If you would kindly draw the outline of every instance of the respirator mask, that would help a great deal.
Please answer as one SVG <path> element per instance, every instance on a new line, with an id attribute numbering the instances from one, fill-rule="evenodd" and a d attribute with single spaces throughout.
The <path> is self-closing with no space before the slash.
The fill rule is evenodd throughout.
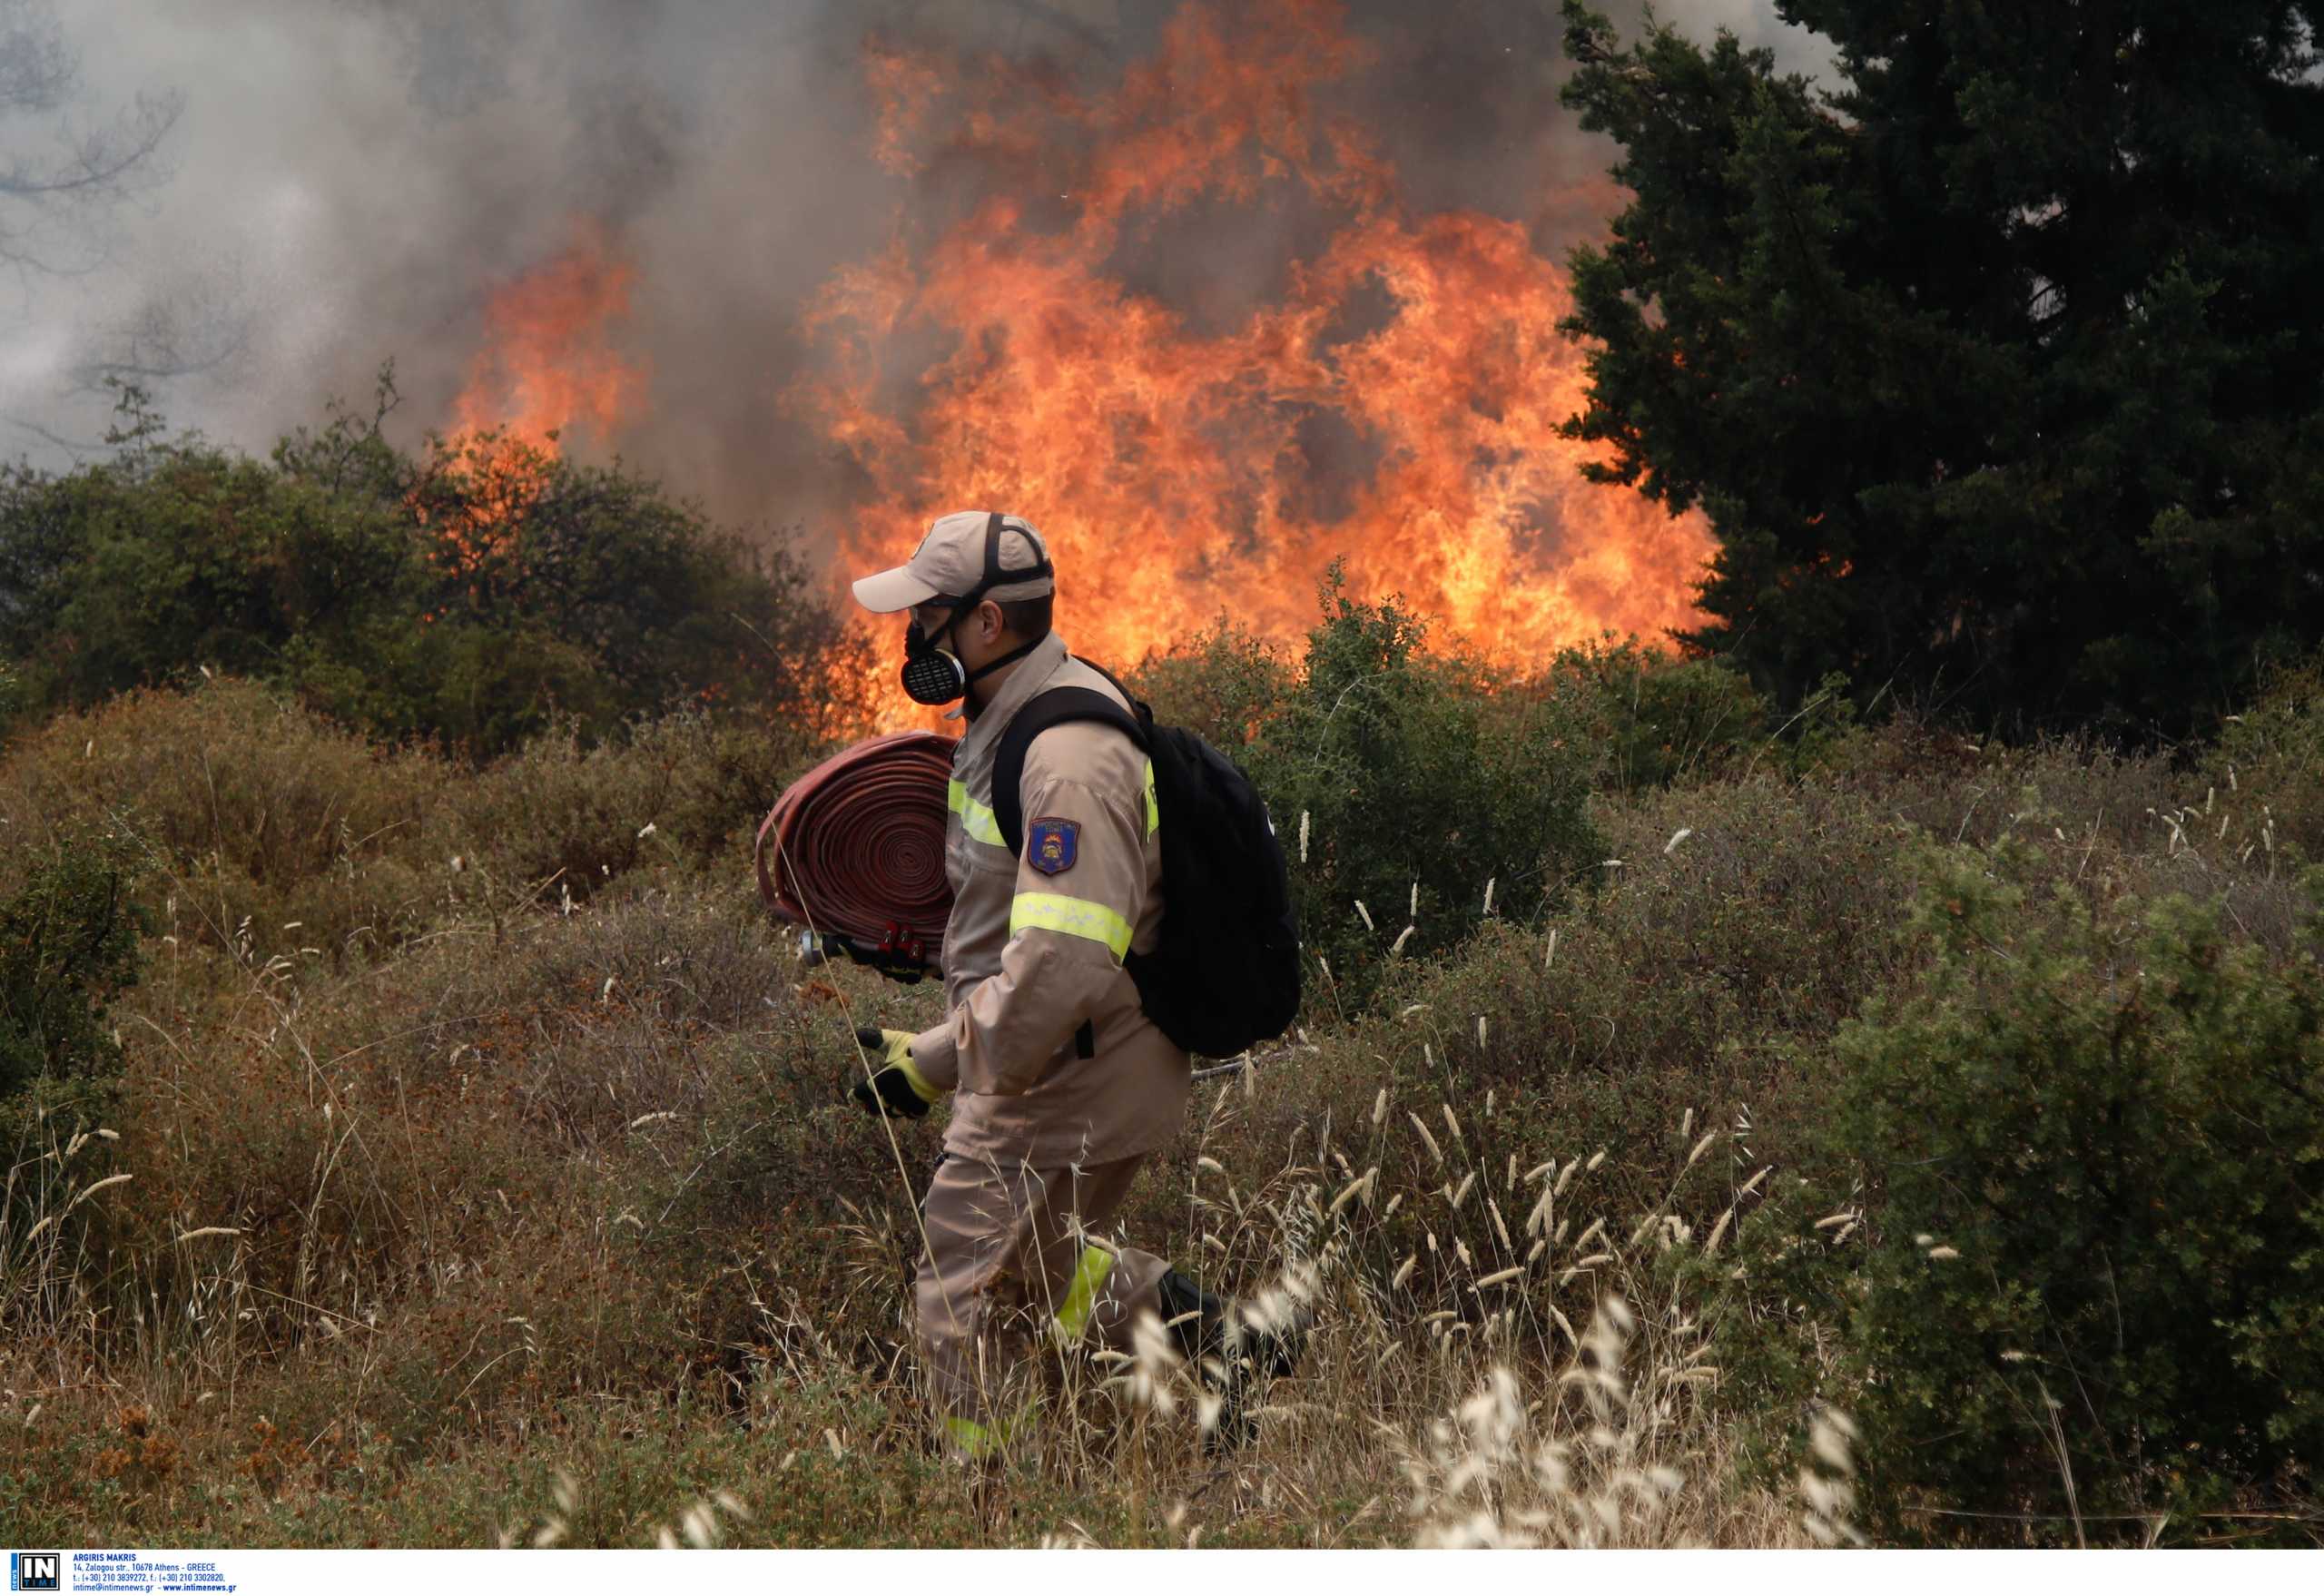
<path id="1" fill-rule="evenodd" d="M 930 636 L 915 617 L 909 624 L 906 637 L 906 657 L 901 678 L 905 693 L 915 704 L 940 707 L 964 695 L 970 677 L 961 660 Z M 937 635 L 941 638 L 951 631 L 962 612 L 957 607 Z"/>
<path id="2" fill-rule="evenodd" d="M 1031 567 L 1004 571 L 1000 563 L 1004 517 L 996 512 L 988 520 L 983 578 L 965 596 L 953 603 L 950 616 L 932 636 L 914 618 L 909 623 L 906 637 L 906 658 L 900 677 L 904 692 L 913 702 L 931 707 L 946 705 L 964 696 L 971 683 L 1027 655 L 1039 643 L 1028 643 L 970 672 L 957 654 L 941 645 L 965 616 L 971 615 L 992 586 L 1053 576 L 1053 568 L 1045 555 Z"/>

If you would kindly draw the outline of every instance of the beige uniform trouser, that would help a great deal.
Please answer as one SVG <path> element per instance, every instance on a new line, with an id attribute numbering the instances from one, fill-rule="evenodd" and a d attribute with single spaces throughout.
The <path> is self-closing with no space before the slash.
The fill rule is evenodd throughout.
<path id="1" fill-rule="evenodd" d="M 938 1165 L 923 1209 L 929 1249 L 915 1279 L 918 1346 L 953 1453 L 970 1461 L 991 1457 L 1011 1439 L 1039 1400 L 1032 1354 L 1041 1340 L 1129 1351 L 1137 1315 L 1160 1309 L 1157 1289 L 1167 1262 L 1101 1236 L 1127 1194 L 1144 1155 L 1078 1168 L 1000 1167 L 995 1161 L 948 1154 Z"/>

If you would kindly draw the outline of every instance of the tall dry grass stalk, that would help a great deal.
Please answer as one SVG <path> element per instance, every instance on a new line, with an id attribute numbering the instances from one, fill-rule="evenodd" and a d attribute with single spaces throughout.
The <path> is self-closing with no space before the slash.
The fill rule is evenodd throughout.
<path id="1" fill-rule="evenodd" d="M 104 1171 L 97 1160 L 111 1150 L 118 1134 L 108 1128 L 62 1132 L 44 1109 L 35 1111 L 19 1147 L 10 1149 L 5 1180 L 0 1182 L 0 1331 L 23 1336 L 69 1322 L 89 1312 L 97 1266 L 89 1222 L 100 1216 L 106 1194 L 133 1180 L 133 1171 Z"/>
<path id="2" fill-rule="evenodd" d="M 1517 1152 L 1477 1153 L 1454 1106 L 1439 1104 L 1442 1137 L 1416 1115 L 1391 1118 L 1384 1089 L 1362 1118 L 1362 1149 L 1334 1145 L 1325 1130 L 1297 1158 L 1246 1187 L 1229 1171 L 1231 1091 L 1218 1093 L 1187 1199 L 1195 1249 L 1211 1276 L 1247 1279 L 1237 1311 L 1255 1328 L 1314 1323 L 1298 1372 L 1250 1393 L 1251 1449 L 1214 1462 L 1199 1447 L 1219 1419 L 1218 1394 L 1150 1323 L 1129 1353 L 1055 1355 L 1040 1414 L 999 1474 L 962 1473 L 959 1486 L 1003 1503 L 988 1519 L 1000 1543 L 1098 1544 L 1087 1519 L 1048 1520 L 1040 1503 L 1078 1489 L 1133 1501 L 1131 1542 L 1163 1534 L 1181 1544 L 1255 1538 L 1264 1543 L 1614 1547 L 1817 1544 L 1853 1540 L 1844 1417 L 1825 1420 L 1795 1500 L 1735 1484 L 1735 1439 L 1710 1402 L 1719 1377 L 1702 1324 L 1666 1284 L 1669 1252 L 1718 1245 L 1736 1221 L 1731 1209 L 1706 1243 L 1662 1209 L 1626 1222 L 1588 1211 L 1588 1183 L 1608 1155 L 1548 1157 L 1521 1174 Z M 899 1367 L 886 1398 L 908 1403 L 911 1373 Z M 1700 1140 L 1688 1148 L 1682 1176 L 1708 1149 Z"/>

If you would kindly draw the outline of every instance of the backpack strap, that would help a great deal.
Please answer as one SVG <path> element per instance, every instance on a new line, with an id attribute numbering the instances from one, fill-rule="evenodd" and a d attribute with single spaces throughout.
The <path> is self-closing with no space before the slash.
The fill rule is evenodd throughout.
<path id="1" fill-rule="evenodd" d="M 1151 754 L 1149 732 L 1140 719 L 1105 695 L 1090 688 L 1056 687 L 1037 695 L 1020 708 L 1003 734 L 996 754 L 992 787 L 993 810 L 1001 839 L 1012 855 L 1021 855 L 1023 842 L 1021 783 L 1026 754 L 1035 736 L 1055 725 L 1075 721 L 1095 721 L 1112 725 L 1125 733 L 1142 752 Z"/>

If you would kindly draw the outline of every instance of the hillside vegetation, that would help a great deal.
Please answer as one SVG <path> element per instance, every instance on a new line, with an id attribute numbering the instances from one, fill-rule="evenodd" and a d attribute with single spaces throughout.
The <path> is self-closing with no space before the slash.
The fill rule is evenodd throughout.
<path id="1" fill-rule="evenodd" d="M 1424 649 L 1413 618 L 1331 594 L 1307 649 L 1284 655 L 1222 629 L 1143 671 L 1146 690 L 1244 757 L 1275 800 L 1316 959 L 1302 1032 L 1237 1081 L 1206 1089 L 1122 1223 L 1225 1291 L 1310 1296 L 1323 1325 L 1300 1374 L 1269 1389 L 1250 1453 L 1207 1462 L 1185 1370 L 1059 1357 L 1047 1421 L 993 1493 L 978 1493 L 933 1455 L 912 1377 L 902 1280 L 940 1119 L 889 1135 L 846 1102 L 852 1023 L 924 1024 L 934 998 L 851 970 L 802 969 L 750 884 L 748 829 L 815 749 L 694 709 L 596 741 L 558 726 L 481 765 L 373 742 L 248 681 L 133 693 L 23 729 L 0 762 L 8 1183 L 0 1270 L 0 1512 L 33 1540 L 203 1543 L 1260 1544 L 2312 1541 L 2324 1422 L 2319 988 L 2308 861 L 2324 848 L 2322 682 L 2290 672 L 2206 751 L 2127 755 L 2074 744 L 1985 745 L 1903 714 L 1860 727 L 1842 695 L 1783 728 L 1720 667 L 1597 649 L 1523 682 Z"/>
<path id="2" fill-rule="evenodd" d="M 2324 87 L 2310 0 L 2099 7 L 1786 0 L 1777 11 L 1832 46 L 1820 83 L 1647 19 L 1634 38 L 1564 0 L 1563 103 L 1613 143 L 1620 212 L 1568 261 L 1585 474 L 1703 516 L 1716 544 L 1680 658 L 1612 639 L 1512 671 L 1436 637 L 1368 571 L 1327 579 L 1304 648 L 1216 626 L 1135 671 L 1165 719 L 1197 726 L 1251 771 L 1285 839 L 1308 958 L 1301 1028 L 1197 1099 L 1122 1223 L 1222 1292 L 1317 1312 L 1307 1360 L 1260 1397 L 1254 1447 L 1206 1459 L 1200 1392 L 1167 1355 L 1054 1357 L 1035 1435 L 982 1484 L 940 1461 L 914 1379 L 904 1288 L 941 1122 L 889 1128 L 850 1105 L 854 1026 L 932 1024 L 937 993 L 803 962 L 754 897 L 750 831 L 787 780 L 865 726 L 892 650 L 834 617 L 779 528 L 724 527 L 644 475 L 488 436 L 392 443 L 393 388 L 256 458 L 164 430 L 132 389 L 102 458 L 0 478 L 0 1515 L 20 1542 L 211 1544 L 2317 1544 L 2324 1531 Z"/>
<path id="3" fill-rule="evenodd" d="M 121 692 L 228 674 L 266 680 L 340 723 L 481 760 L 501 754 L 560 721 L 596 736 L 678 700 L 777 725 L 828 731 L 857 706 L 818 665 L 852 649 L 783 537 L 722 527 L 638 471 L 586 465 L 495 433 L 396 448 L 382 429 L 399 401 L 388 371 L 368 412 L 335 407 L 324 426 L 290 432 L 262 459 L 191 436 L 170 438 L 138 390 L 125 390 L 108 455 L 61 474 L 22 464 L 0 469 L 0 655 L 12 667 L 0 718 L 94 705 Z"/>

